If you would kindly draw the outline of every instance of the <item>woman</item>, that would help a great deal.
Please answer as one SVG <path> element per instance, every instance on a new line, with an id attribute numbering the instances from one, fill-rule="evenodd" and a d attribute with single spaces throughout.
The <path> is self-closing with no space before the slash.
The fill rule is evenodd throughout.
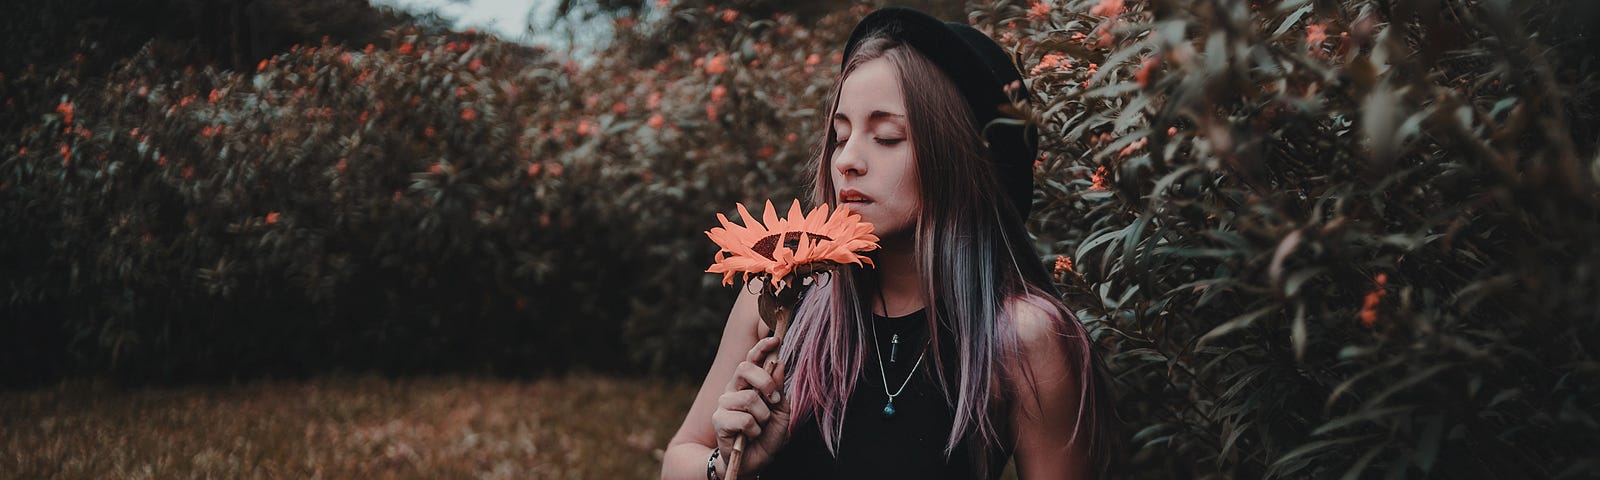
<path id="1" fill-rule="evenodd" d="M 999 45 L 966 25 L 942 22 L 914 10 L 887 7 L 858 23 L 847 46 L 830 116 L 831 127 L 816 166 L 812 201 L 858 212 L 881 239 L 870 270 L 847 266 L 810 290 L 797 312 L 774 375 L 767 374 L 758 361 L 777 346 L 758 317 L 754 294 L 741 295 L 731 312 L 716 358 L 687 417 L 665 452 L 662 479 L 722 478 L 735 437 L 747 437 L 741 473 L 750 478 L 997 478 L 1012 455 L 1022 479 L 1092 478 L 1106 466 L 1111 414 L 1085 331 L 1062 304 L 1023 227 L 1031 202 L 1035 131 L 1016 122 L 993 122 L 1012 93 L 1026 99 L 1017 68 Z"/>

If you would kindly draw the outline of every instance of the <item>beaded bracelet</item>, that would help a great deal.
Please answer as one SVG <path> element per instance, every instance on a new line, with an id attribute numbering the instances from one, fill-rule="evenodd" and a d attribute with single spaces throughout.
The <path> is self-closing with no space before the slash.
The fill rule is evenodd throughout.
<path id="1" fill-rule="evenodd" d="M 707 463 L 707 476 L 708 480 L 723 480 L 716 474 L 716 463 L 719 457 L 720 452 L 720 448 L 713 447 Z"/>

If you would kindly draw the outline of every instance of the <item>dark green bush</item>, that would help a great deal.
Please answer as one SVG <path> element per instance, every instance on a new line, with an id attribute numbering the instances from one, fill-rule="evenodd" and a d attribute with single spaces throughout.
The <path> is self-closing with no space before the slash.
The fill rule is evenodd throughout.
<path id="1" fill-rule="evenodd" d="M 715 247 L 700 233 L 736 202 L 794 195 L 818 125 L 810 108 L 823 103 L 834 62 L 820 46 L 841 44 L 849 19 L 835 14 L 815 33 L 789 16 L 751 18 L 683 5 L 657 27 L 696 32 L 642 67 L 628 49 L 643 49 L 650 31 L 623 30 L 617 52 L 584 63 L 472 33 L 432 33 L 416 28 L 391 29 L 385 47 L 346 48 L 334 43 L 296 46 L 243 72 L 171 65 L 157 40 L 101 77 L 85 77 L 72 60 L 11 74 L 4 94 L 35 110 L 36 119 L 5 138 L 3 209 L 7 294 L 8 379 L 41 381 L 64 373 L 105 372 L 129 381 L 193 380 L 241 375 L 299 375 L 338 367 L 406 372 L 463 369 L 525 374 L 581 368 L 611 371 L 699 372 L 734 294 L 703 272 Z"/>
<path id="2" fill-rule="evenodd" d="M 1043 194 L 1033 230 L 1061 259 L 1061 282 L 1108 355 L 1119 389 L 1119 410 L 1131 426 L 1133 472 L 1148 478 L 1365 477 L 1523 478 L 1586 477 L 1600 473 L 1592 447 L 1600 438 L 1600 367 L 1594 352 L 1600 341 L 1600 252 L 1587 245 L 1600 231 L 1600 163 L 1595 162 L 1596 68 L 1580 37 L 1552 36 L 1590 8 L 1558 2 L 1197 0 L 1138 2 L 1078 1 L 1032 10 L 1037 3 L 980 8 L 976 18 L 1021 51 L 1043 104 L 1034 113 L 1047 132 L 1039 170 Z"/>

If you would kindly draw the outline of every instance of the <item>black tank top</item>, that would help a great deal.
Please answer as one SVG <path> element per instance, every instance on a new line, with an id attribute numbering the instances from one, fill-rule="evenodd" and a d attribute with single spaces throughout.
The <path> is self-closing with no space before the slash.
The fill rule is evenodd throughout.
<path id="1" fill-rule="evenodd" d="M 978 472 L 970 442 L 964 442 L 946 460 L 943 451 L 954 421 L 954 407 L 946 403 L 934 376 L 933 361 L 944 362 L 947 379 L 956 371 L 955 345 L 948 329 L 943 329 L 941 348 L 943 358 L 935 359 L 930 348 L 918 366 L 917 357 L 924 352 L 928 339 L 925 313 L 919 311 L 903 317 L 887 318 L 874 315 L 878 341 L 869 342 L 863 369 L 857 373 L 854 387 L 846 407 L 842 436 L 836 457 L 828 451 L 814 417 L 797 424 L 789 441 L 759 474 L 761 480 L 809 479 L 998 479 L 1010 455 L 1008 449 L 988 448 L 988 472 Z M 894 415 L 886 418 L 883 411 L 889 397 L 885 392 L 885 375 L 889 392 L 895 392 L 904 381 L 906 387 L 893 400 Z M 898 348 L 892 348 L 891 341 L 895 332 L 901 336 Z M 884 362 L 882 374 L 879 369 L 879 354 Z"/>

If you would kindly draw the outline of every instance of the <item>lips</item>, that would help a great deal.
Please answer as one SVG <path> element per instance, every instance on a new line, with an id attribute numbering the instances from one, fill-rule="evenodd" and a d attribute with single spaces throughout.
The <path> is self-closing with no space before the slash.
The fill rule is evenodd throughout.
<path id="1" fill-rule="evenodd" d="M 839 192 L 838 197 L 840 204 L 863 204 L 872 202 L 872 198 L 854 189 L 846 189 Z"/>

